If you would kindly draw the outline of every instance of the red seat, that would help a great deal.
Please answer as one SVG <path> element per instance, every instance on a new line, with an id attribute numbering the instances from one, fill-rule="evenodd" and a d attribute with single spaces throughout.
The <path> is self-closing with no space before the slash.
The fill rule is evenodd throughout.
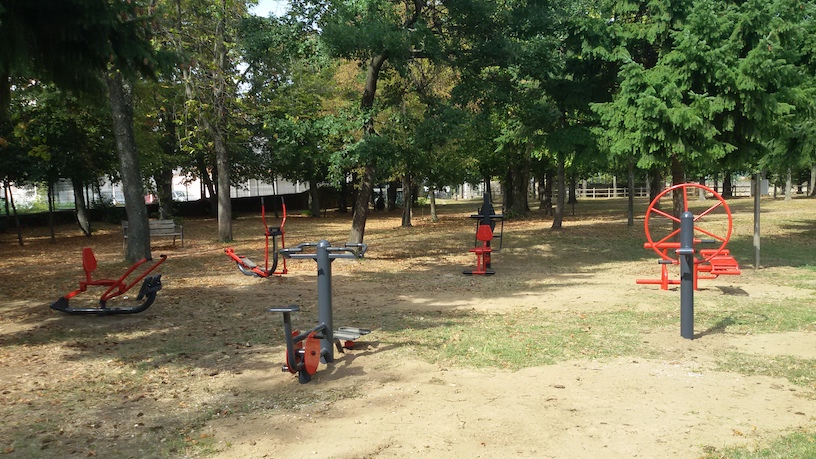
<path id="1" fill-rule="evenodd" d="M 477 266 L 475 270 L 464 272 L 467 274 L 493 274 L 493 272 L 487 269 L 492 249 L 490 246 L 490 242 L 493 238 L 493 230 L 489 224 L 481 224 L 478 229 L 476 235 L 476 240 L 482 242 L 482 246 L 472 247 L 469 251 L 476 254 L 477 258 Z"/>
<path id="2" fill-rule="evenodd" d="M 97 269 L 97 261 L 92 249 L 89 246 L 82 249 L 82 256 L 83 270 L 85 271 L 86 279 L 84 282 L 80 282 L 80 287 L 83 292 L 86 286 L 91 285 L 98 285 L 107 286 L 114 285 L 117 281 L 113 279 L 98 279 L 94 280 L 92 277 L 92 273 Z"/>

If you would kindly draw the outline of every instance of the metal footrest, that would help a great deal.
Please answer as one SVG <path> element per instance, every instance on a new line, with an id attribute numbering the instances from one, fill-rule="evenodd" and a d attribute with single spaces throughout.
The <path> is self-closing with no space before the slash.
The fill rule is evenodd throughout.
<path id="1" fill-rule="evenodd" d="M 362 335 L 339 330 L 333 331 L 333 337 L 336 339 L 346 341 L 352 341 L 360 338 L 360 336 Z"/>
<path id="2" fill-rule="evenodd" d="M 368 329 L 362 329 L 354 327 L 339 327 L 337 330 L 333 331 L 333 337 L 335 341 L 335 346 L 339 353 L 344 353 L 344 349 L 352 349 L 354 346 L 354 341 L 364 335 L 368 334 L 372 331 Z M 345 341 L 341 345 L 340 341 Z"/>
<path id="3" fill-rule="evenodd" d="M 370 329 L 363 329 L 354 327 L 342 326 L 338 327 L 338 331 L 345 332 L 355 333 L 361 335 L 366 335 L 372 332 L 371 331 Z"/>
<path id="4" fill-rule="evenodd" d="M 372 331 L 367 329 L 362 329 L 354 327 L 339 327 L 337 330 L 333 331 L 333 337 L 336 339 L 346 341 L 352 341 L 358 339 L 363 335 L 369 334 Z"/>
<path id="5" fill-rule="evenodd" d="M 247 257 L 243 256 L 239 256 L 243 264 L 247 267 L 251 269 L 256 268 L 257 266 L 254 262 Z"/>

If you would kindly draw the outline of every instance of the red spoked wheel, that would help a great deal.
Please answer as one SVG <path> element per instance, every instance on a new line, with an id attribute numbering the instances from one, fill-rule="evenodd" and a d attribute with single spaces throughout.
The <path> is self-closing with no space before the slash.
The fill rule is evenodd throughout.
<path id="1" fill-rule="evenodd" d="M 304 368 L 309 375 L 315 374 L 319 365 L 321 356 L 321 339 L 317 336 L 316 332 L 311 332 L 305 340 L 304 357 Z"/>
<path id="2" fill-rule="evenodd" d="M 705 255 L 700 258 L 695 258 L 695 263 L 706 263 L 724 250 L 731 236 L 733 224 L 731 212 L 724 198 L 714 190 L 704 185 L 693 183 L 687 183 L 673 186 L 666 189 L 656 196 L 647 209 L 644 224 L 647 246 L 651 248 L 662 258 L 677 263 L 678 259 L 668 256 L 668 249 L 676 249 L 680 247 L 676 239 L 680 232 L 679 227 L 680 218 L 660 209 L 661 199 L 669 204 L 664 208 L 673 209 L 672 197 L 675 190 L 679 191 L 682 202 L 682 212 L 691 211 L 694 216 L 694 238 L 695 244 L 702 242 L 709 238 L 717 247 L 712 250 L 706 250 Z M 712 194 L 715 201 L 712 205 L 709 201 L 698 200 L 689 201 L 689 193 L 694 191 Z M 664 196 L 669 199 L 663 200 Z"/>

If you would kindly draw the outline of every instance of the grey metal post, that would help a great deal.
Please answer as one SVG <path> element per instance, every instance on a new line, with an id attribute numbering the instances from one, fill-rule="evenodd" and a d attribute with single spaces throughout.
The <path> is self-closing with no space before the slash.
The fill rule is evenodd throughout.
<path id="1" fill-rule="evenodd" d="M 691 212 L 686 211 L 681 214 L 680 221 L 680 248 L 676 251 L 680 258 L 680 273 L 681 281 L 680 285 L 681 303 L 681 337 L 688 339 L 694 339 L 694 249 L 693 245 L 694 227 L 694 217 Z"/>
<path id="2" fill-rule="evenodd" d="M 331 247 L 330 241 L 322 240 L 316 243 L 310 242 L 302 243 L 295 247 L 280 250 L 280 254 L 286 258 L 307 259 L 313 259 L 317 262 L 318 285 L 318 325 L 312 330 L 322 332 L 321 347 L 321 362 L 326 363 L 334 363 L 334 339 L 331 270 L 331 263 L 337 258 L 362 258 L 367 249 L 367 245 L 362 243 L 356 244 L 348 243 L 341 247 Z M 304 248 L 315 247 L 315 253 L 303 253 Z M 278 312 L 284 312 L 274 308 L 269 311 Z"/>
<path id="3" fill-rule="evenodd" d="M 762 176 L 761 172 L 757 172 L 755 178 L 754 201 L 754 224 L 753 245 L 755 253 L 755 261 L 754 266 L 756 270 L 760 269 L 760 223 L 761 189 L 761 181 Z"/>
<path id="4" fill-rule="evenodd" d="M 333 322 L 331 270 L 331 264 L 333 260 L 329 256 L 328 248 L 332 245 L 326 240 L 321 240 L 317 243 L 316 250 L 316 256 L 318 280 L 318 322 L 326 325 L 321 342 L 321 350 L 325 352 L 321 359 L 324 363 L 334 363 L 333 342 Z"/>

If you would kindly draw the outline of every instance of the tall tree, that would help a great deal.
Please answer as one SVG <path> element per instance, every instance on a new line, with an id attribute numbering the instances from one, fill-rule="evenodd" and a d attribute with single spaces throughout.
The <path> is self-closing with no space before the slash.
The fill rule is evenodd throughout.
<path id="1" fill-rule="evenodd" d="M 94 92 L 100 91 L 107 81 L 112 107 L 114 123 L 130 123 L 132 132 L 132 119 L 128 119 L 126 77 L 131 78 L 137 74 L 152 75 L 158 57 L 151 43 L 150 9 L 141 1 L 113 2 L 106 0 L 68 0 L 56 3 L 45 0 L 34 0 L 26 2 L 3 0 L 0 4 L 0 40 L 4 45 L 0 50 L 0 113 L 0 138 L 8 136 L 8 97 L 11 77 L 18 76 L 52 81 L 64 88 Z M 128 200 L 126 206 L 131 221 L 126 259 L 150 258 L 149 233 L 142 195 L 136 200 Z M 122 178 L 137 187 L 134 193 L 141 190 L 141 181 L 132 177 L 139 177 L 138 164 L 135 147 L 128 147 L 120 151 Z M 114 126 L 114 132 L 117 137 L 117 146 L 125 147 L 127 126 Z M 112 68 L 111 76 L 102 78 Z"/>
<path id="2" fill-rule="evenodd" d="M 30 156 L 42 162 L 40 179 L 46 182 L 50 187 L 60 178 L 70 178 L 73 187 L 77 221 L 81 229 L 87 236 L 91 236 L 91 222 L 86 205 L 85 190 L 88 185 L 96 183 L 99 177 L 110 174 L 117 169 L 108 110 L 93 101 L 83 100 L 49 85 L 33 83 L 17 86 L 12 107 L 12 117 L 15 141 L 28 150 Z"/>
<path id="3" fill-rule="evenodd" d="M 230 194 L 233 172 L 232 156 L 247 148 L 246 137 L 240 126 L 243 122 L 238 105 L 238 78 L 236 49 L 238 28 L 247 13 L 247 0 L 169 0 L 170 4 L 166 14 L 167 22 L 165 38 L 182 57 L 180 81 L 185 91 L 185 111 L 182 115 L 180 136 L 182 144 L 198 166 L 199 175 L 207 187 L 217 214 L 218 224 L 218 240 L 225 241 L 232 240 L 232 216 Z M 209 174 L 212 169 L 214 177 Z"/>
<path id="4" fill-rule="evenodd" d="M 271 180 L 278 176 L 294 181 L 309 182 L 310 211 L 313 217 L 320 217 L 319 185 L 328 180 L 331 152 L 342 147 L 341 139 L 347 134 L 348 121 L 342 115 L 346 102 L 337 73 L 351 66 L 329 57 L 319 45 L 315 31 L 303 28 L 290 18 L 268 18 L 250 17 L 245 19 L 241 29 L 241 50 L 248 67 L 243 76 L 249 84 L 244 97 L 250 115 L 256 151 L 264 153 L 257 158 L 264 165 L 258 172 L 260 178 Z"/>
<path id="5" fill-rule="evenodd" d="M 607 129 L 608 140 L 614 154 L 634 156 L 642 169 L 662 168 L 670 170 L 674 184 L 687 181 L 688 172 L 710 170 L 717 163 L 729 169 L 755 163 L 766 150 L 768 140 L 778 136 L 798 105 L 803 105 L 802 52 L 808 48 L 803 26 L 812 21 L 812 4 L 786 0 L 741 2 L 721 0 L 689 2 L 651 2 L 647 4 L 618 0 L 609 3 L 600 18 L 613 17 L 606 24 L 610 35 L 621 41 L 609 50 L 609 57 L 620 63 L 619 89 L 612 102 L 595 106 Z"/>
<path id="6" fill-rule="evenodd" d="M 419 0 L 403 0 L 394 2 L 382 0 L 365 0 L 358 2 L 304 0 L 294 3 L 293 14 L 315 21 L 322 31 L 321 35 L 332 55 L 361 62 L 365 75 L 359 107 L 361 116 L 360 137 L 357 144 L 338 157 L 351 158 L 356 167 L 354 175 L 358 178 L 349 242 L 358 243 L 363 241 L 378 159 L 377 146 L 383 143 L 378 139 L 375 124 L 377 109 L 375 104 L 377 89 L 381 74 L 387 62 L 395 69 L 403 69 L 406 62 L 414 58 L 428 56 L 436 47 L 437 41 L 432 31 L 443 5 Z"/>

